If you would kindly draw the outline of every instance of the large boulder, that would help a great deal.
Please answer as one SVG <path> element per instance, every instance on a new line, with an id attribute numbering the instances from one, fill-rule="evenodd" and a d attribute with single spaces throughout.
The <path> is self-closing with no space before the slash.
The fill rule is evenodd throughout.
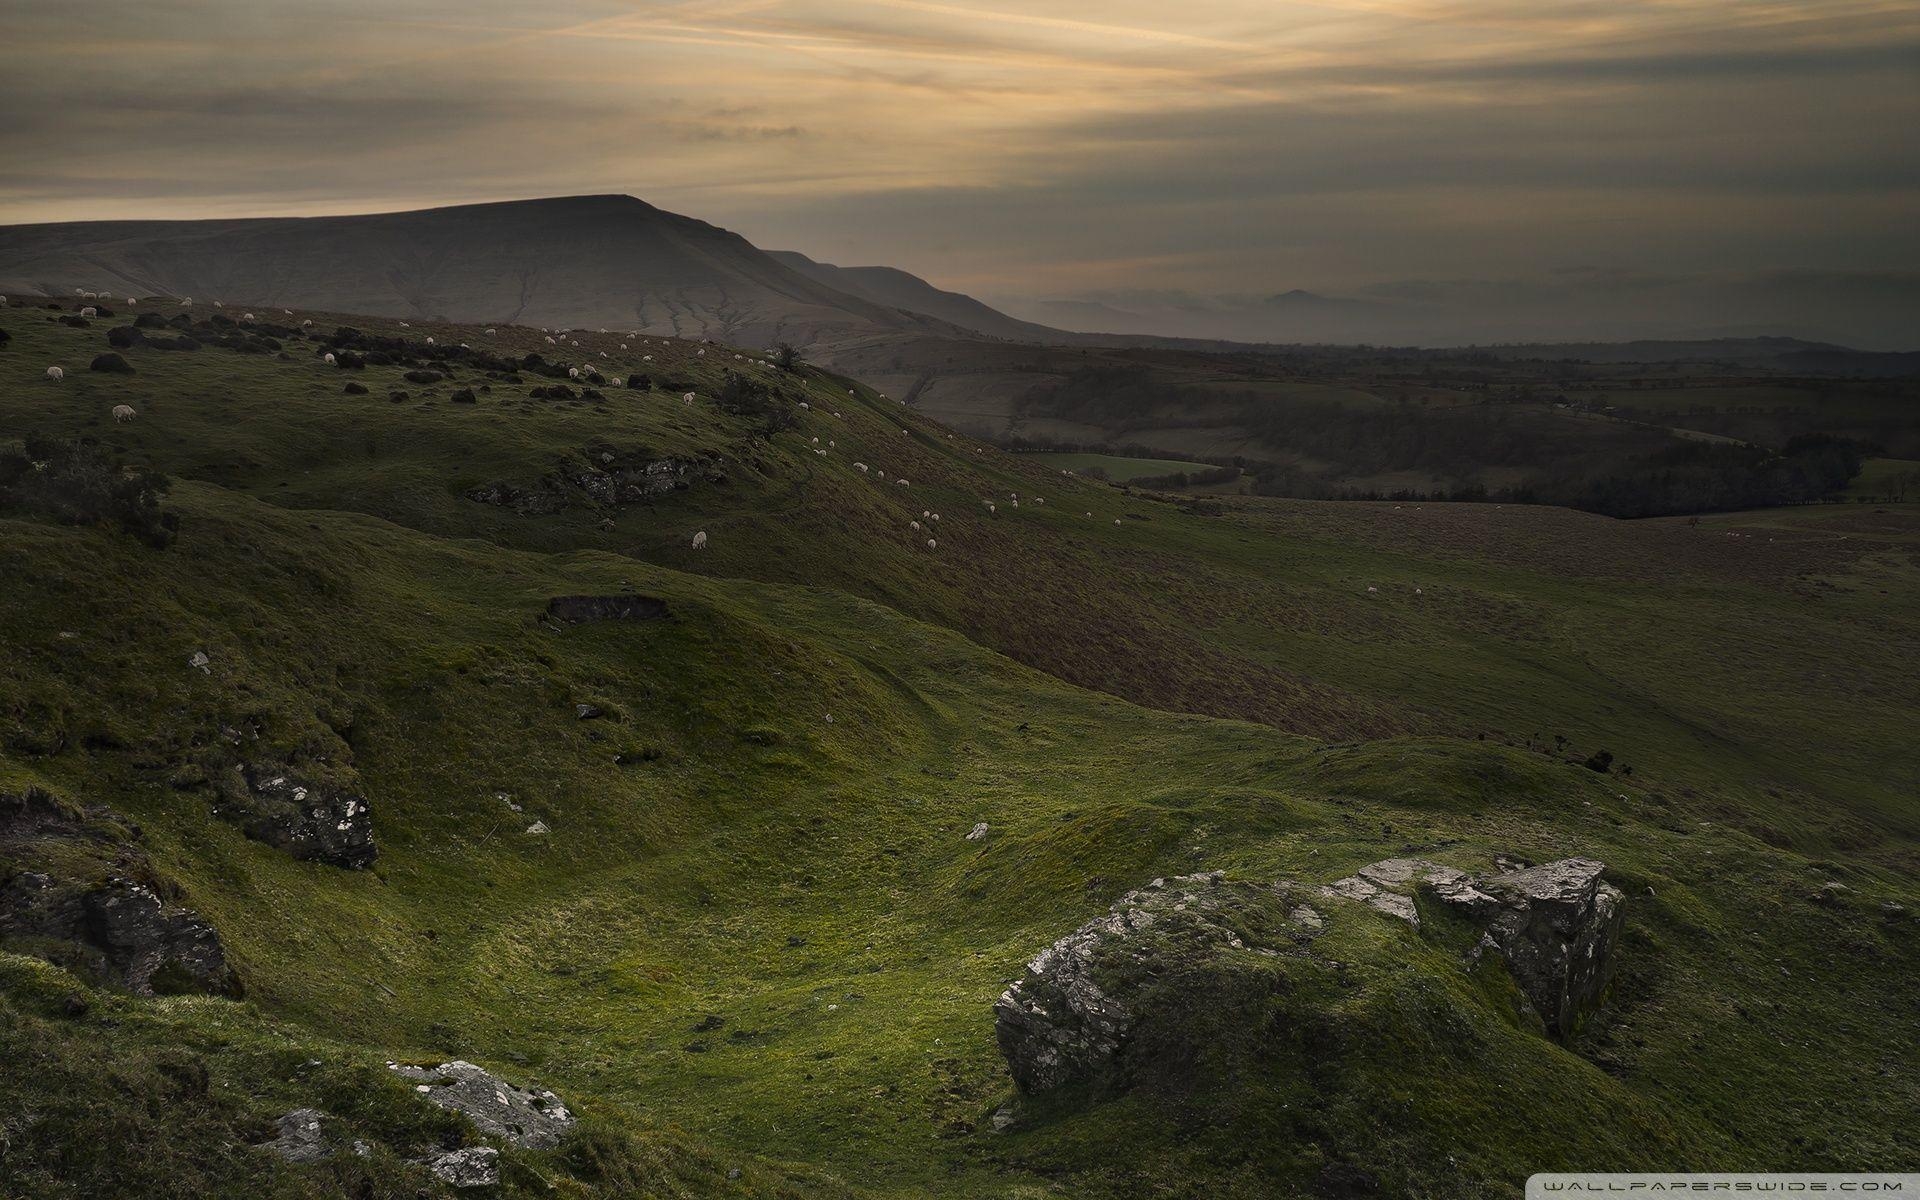
<path id="1" fill-rule="evenodd" d="M 1624 919 L 1624 894 L 1602 880 L 1606 864 L 1586 857 L 1565 859 L 1537 866 L 1514 865 L 1484 877 L 1423 860 L 1398 858 L 1373 863 L 1322 888 L 1322 895 L 1357 901 L 1419 927 L 1415 895 L 1425 896 L 1481 930 L 1468 959 L 1494 958 L 1501 961 L 1549 1032 L 1563 1038 L 1573 1033 L 1601 1002 L 1616 965 L 1615 951 Z"/>
<path id="2" fill-rule="evenodd" d="M 422 1095 L 436 1105 L 465 1115 L 481 1132 L 522 1148 L 550 1149 L 558 1145 L 575 1123 L 575 1118 L 554 1092 L 512 1085 L 471 1062 L 456 1060 L 429 1067 L 390 1063 L 389 1068 L 413 1084 Z"/>
<path id="3" fill-rule="evenodd" d="M 1234 884 L 1216 872 L 1164 879 L 1122 896 L 1110 909 L 1042 950 L 994 1004 L 996 1039 L 1018 1087 L 1032 1094 L 1071 1084 L 1125 1083 L 1158 1061 L 1188 1057 L 1180 1052 L 1164 1053 L 1169 1045 L 1197 1032 L 1188 1016 L 1197 1003 L 1232 1024 L 1232 986 L 1220 987 L 1213 996 L 1197 996 L 1219 983 L 1222 958 L 1241 961 L 1226 968 L 1250 974 L 1246 958 L 1276 957 L 1309 941 L 1320 928 L 1320 918 L 1284 885 Z"/>
<path id="4" fill-rule="evenodd" d="M 37 788 L 18 795 L 0 795 L 0 941 L 41 956 L 96 979 L 142 996 L 191 992 L 238 997 L 243 990 L 213 926 L 171 898 L 174 889 L 157 875 L 136 845 L 139 829 L 100 808 L 82 810 L 65 804 Z"/>

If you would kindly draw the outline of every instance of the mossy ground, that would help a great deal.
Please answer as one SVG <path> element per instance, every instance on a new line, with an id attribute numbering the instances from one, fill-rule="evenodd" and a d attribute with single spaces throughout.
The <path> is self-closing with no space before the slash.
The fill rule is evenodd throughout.
<path id="1" fill-rule="evenodd" d="M 734 351 L 651 339 L 607 366 L 684 378 L 702 398 L 610 392 L 604 405 L 542 404 L 499 382 L 471 408 L 422 392 L 391 404 L 398 369 L 333 372 L 292 341 L 290 358 L 132 350 L 133 377 L 85 372 L 104 335 L 0 309 L 0 432 L 92 436 L 174 476 L 179 542 L 155 552 L 118 533 L 0 518 L 0 783 L 115 807 L 144 827 L 148 852 L 220 930 L 250 987 L 246 1002 L 114 998 L 12 956 L 0 1005 L 1 1070 L 0 1191 L 58 1195 L 412 1195 L 400 1148 L 458 1134 L 384 1078 L 385 1059 L 462 1056 L 560 1091 L 586 1127 L 570 1149 L 510 1156 L 506 1193 L 1252 1196 L 1308 1192 L 1326 1161 L 1363 1163 L 1394 1195 L 1512 1195 L 1529 1171 L 1559 1167 L 1891 1167 L 1910 1160 L 1920 1098 L 1914 887 L 1920 639 L 1912 510 L 1812 509 L 1631 525 L 1550 510 L 1228 501 L 1211 516 L 1056 474 L 956 436 L 881 397 L 814 372 L 797 429 L 768 438 L 711 404 Z M 1335 908 L 1323 947 L 1358 983 L 1287 991 L 1273 1018 L 1324 1033 L 1311 1075 L 1278 1064 L 1201 1098 L 1036 1104 L 1004 1135 L 985 1120 L 1012 1092 L 993 1044 L 990 1002 L 1030 954 L 1148 877 L 1203 868 L 1316 882 L 1401 851 L 1480 868 L 1496 853 L 1599 856 L 1630 900 L 1614 1006 L 1568 1048 L 1530 1030 L 1496 980 L 1462 971 L 1453 947 L 1360 908 Z M 372 804 L 381 859 L 366 873 L 293 862 L 216 818 L 196 767 L 223 727 L 252 723 L 263 749 L 349 760 Z M 729 478 L 628 509 L 527 517 L 464 498 L 479 482 L 534 479 L 592 442 L 727 457 Z M 291 1169 L 243 1146 L 297 1104 L 322 1106 L 382 1148 L 372 1159 Z M 538 619 L 549 596 L 631 589 L 667 599 L 672 620 L 556 628 Z M 139 1146 L 150 1173 L 114 1174 L 98 1146 Z M 537 331 L 502 329 L 498 342 L 555 356 Z M 1578 762 L 1602 746 L 1633 774 L 1597 774 Z M 582 356 L 617 353 L 617 335 L 579 335 Z M 907 522 L 940 511 L 936 551 Z M 1850 888 L 1832 905 L 1809 899 L 1826 879 Z M 407 330 L 480 344 L 480 329 Z"/>

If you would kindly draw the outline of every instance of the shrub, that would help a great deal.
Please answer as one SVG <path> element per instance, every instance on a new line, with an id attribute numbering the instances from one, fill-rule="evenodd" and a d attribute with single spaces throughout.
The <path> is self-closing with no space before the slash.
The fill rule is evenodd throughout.
<path id="1" fill-rule="evenodd" d="M 343 392 L 349 395 L 363 395 L 368 393 L 367 387 L 361 383 L 350 381 L 344 385 Z"/>
<path id="2" fill-rule="evenodd" d="M 628 389 L 633 390 L 648 391 L 652 389 L 652 381 L 649 376 L 642 374 L 629 375 L 626 385 Z"/>
<path id="3" fill-rule="evenodd" d="M 21 451 L 0 452 L 0 510 L 19 511 L 73 525 L 116 526 L 158 549 L 168 545 L 177 534 L 178 514 L 161 510 L 161 499 L 171 485 L 166 476 L 148 469 L 127 469 L 89 442 L 61 441 L 29 437 Z"/>
<path id="4" fill-rule="evenodd" d="M 454 392 L 449 398 L 451 402 L 472 404 L 478 402 L 473 390 L 469 388 L 463 388 Z"/>
<path id="5" fill-rule="evenodd" d="M 121 326 L 110 330 L 107 336 L 108 344 L 117 349 L 126 349 L 139 344 L 145 340 L 145 335 L 140 329 L 134 326 Z"/>
<path id="6" fill-rule="evenodd" d="M 125 374 L 134 374 L 134 368 L 117 352 L 108 351 L 95 357 L 90 364 L 90 370 L 106 373 Z"/>
<path id="7" fill-rule="evenodd" d="M 801 364 L 802 360 L 800 353 L 791 343 L 781 342 L 777 345 L 776 364 L 781 371 L 796 372 Z"/>

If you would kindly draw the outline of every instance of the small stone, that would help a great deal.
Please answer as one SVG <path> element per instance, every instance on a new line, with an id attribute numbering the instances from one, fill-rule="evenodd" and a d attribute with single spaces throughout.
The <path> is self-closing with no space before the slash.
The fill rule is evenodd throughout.
<path id="1" fill-rule="evenodd" d="M 499 1180 L 498 1151 L 491 1147 L 467 1147 L 443 1153 L 429 1160 L 428 1165 L 434 1177 L 455 1188 L 470 1188 L 496 1185 Z"/>
<path id="2" fill-rule="evenodd" d="M 542 820 L 536 820 L 526 828 L 525 834 L 531 836 L 538 836 L 550 833 L 550 829 Z"/>
<path id="3" fill-rule="evenodd" d="M 199 670 L 203 673 L 210 674 L 210 657 L 203 651 L 195 651 L 188 660 L 190 668 Z"/>
<path id="4" fill-rule="evenodd" d="M 965 837 L 969 841 L 979 841 L 986 837 L 990 829 L 989 823 L 983 821 L 976 823 Z"/>

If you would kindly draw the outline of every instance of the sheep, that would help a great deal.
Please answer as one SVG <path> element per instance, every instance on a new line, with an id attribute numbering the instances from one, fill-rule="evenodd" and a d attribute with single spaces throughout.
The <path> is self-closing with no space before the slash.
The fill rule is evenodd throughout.
<path id="1" fill-rule="evenodd" d="M 116 422 L 122 423 L 134 420 L 137 414 L 133 408 L 125 404 L 113 406 L 111 414 Z"/>
<path id="2" fill-rule="evenodd" d="M 910 528 L 916 531 L 921 530 L 921 524 L 918 520 L 910 521 Z"/>
<path id="3" fill-rule="evenodd" d="M 290 316 L 294 315 L 292 310 L 283 309 L 283 315 Z"/>
<path id="4" fill-rule="evenodd" d="M 190 297 L 183 297 L 180 302 L 180 307 L 191 307 L 195 301 Z"/>
<path id="5" fill-rule="evenodd" d="M 693 536 L 691 544 L 693 550 L 700 550 L 706 547 L 708 534 L 704 531 L 699 531 Z"/>
<path id="6" fill-rule="evenodd" d="M 904 486 L 909 486 L 909 482 L 906 478 L 902 478 L 897 481 L 899 485 Z"/>
<path id="7" fill-rule="evenodd" d="M 1120 518 L 1114 518 L 1113 524 L 1117 526 L 1122 523 Z"/>
<path id="8" fill-rule="evenodd" d="M 654 356 L 650 355 L 643 355 L 643 361 L 648 362 L 653 361 Z"/>
<path id="9" fill-rule="evenodd" d="M 3 295 L 0 295 L 0 305 L 3 305 L 7 303 L 7 297 Z"/>
<path id="10" fill-rule="evenodd" d="M 868 473 L 869 469 L 868 465 L 862 462 L 857 462 L 853 464 L 860 472 L 864 474 Z"/>
<path id="11" fill-rule="evenodd" d="M 985 506 L 986 506 L 990 514 L 997 514 L 997 508 L 992 502 L 986 502 Z"/>
<path id="12" fill-rule="evenodd" d="M 929 519 L 934 522 L 940 521 L 940 514 L 935 512 L 929 514 Z"/>
<path id="13" fill-rule="evenodd" d="M 137 305 L 137 299 L 133 297 L 126 298 L 125 303 L 129 308 Z M 4 297 L 0 297 L 0 303 L 4 303 Z"/>
<path id="14" fill-rule="evenodd" d="M 304 319 L 301 323 L 301 327 L 304 328 L 311 327 L 313 323 L 311 319 Z"/>
<path id="15" fill-rule="evenodd" d="M 254 313 L 248 312 L 243 314 L 242 321 L 248 323 L 254 322 L 256 319 Z"/>
<path id="16" fill-rule="evenodd" d="M 398 323 L 401 328 L 412 328 L 409 322 L 403 320 Z"/>
<path id="17" fill-rule="evenodd" d="M 702 357 L 706 355 L 706 350 L 703 348 L 696 351 L 696 356 Z"/>
<path id="18" fill-rule="evenodd" d="M 937 549 L 937 542 L 935 539 L 929 538 L 926 543 L 929 549 Z"/>
<path id="19" fill-rule="evenodd" d="M 608 381 L 610 387 L 619 388 L 624 386 L 624 380 L 620 377 L 610 377 Z"/>
<path id="20" fill-rule="evenodd" d="M 1376 586 L 1370 585 L 1366 589 L 1367 594 L 1375 594 L 1378 590 Z"/>
<path id="21" fill-rule="evenodd" d="M 323 362 L 327 365 L 332 366 L 337 364 L 336 356 L 333 353 L 329 352 L 323 356 Z"/>
<path id="22" fill-rule="evenodd" d="M 98 293 L 91 291 L 83 291 L 81 294 L 83 299 L 99 299 Z"/>
<path id="23" fill-rule="evenodd" d="M 552 336 L 548 336 L 544 339 L 546 344 L 552 345 L 555 344 L 555 340 Z"/>
<path id="24" fill-rule="evenodd" d="M 580 372 L 578 368 L 569 368 L 568 372 L 569 378 L 577 379 L 580 375 Z"/>
<path id="25" fill-rule="evenodd" d="M 54 382 L 58 382 L 64 380 L 64 369 L 58 366 L 50 366 L 45 370 L 46 378 Z"/>
<path id="26" fill-rule="evenodd" d="M 435 340 L 433 336 L 428 336 L 425 340 L 425 344 L 431 345 L 435 344 Z"/>
<path id="27" fill-rule="evenodd" d="M 224 308 L 223 302 L 216 300 L 213 303 L 215 308 Z"/>
<path id="28" fill-rule="evenodd" d="M 691 405 L 694 401 L 697 393 L 689 391 L 683 395 L 683 402 L 688 405 Z"/>
<path id="29" fill-rule="evenodd" d="M 810 403 L 803 401 L 799 403 L 799 407 L 804 410 L 810 410 Z"/>
<path id="30" fill-rule="evenodd" d="M 922 516 L 923 519 L 930 518 L 931 515 L 929 511 L 923 509 Z"/>
<path id="31" fill-rule="evenodd" d="M 811 444 L 817 445 L 819 441 L 819 437 L 815 436 L 810 439 Z"/>
<path id="32" fill-rule="evenodd" d="M 75 288 L 74 293 L 76 296 L 83 297 L 87 294 L 83 288 Z"/>
<path id="33" fill-rule="evenodd" d="M 492 328 L 485 329 L 485 334 L 488 336 L 495 336 L 496 330 Z"/>
<path id="34" fill-rule="evenodd" d="M 80 309 L 79 315 L 84 318 L 93 318 L 98 316 L 97 308 L 89 306 Z"/>

